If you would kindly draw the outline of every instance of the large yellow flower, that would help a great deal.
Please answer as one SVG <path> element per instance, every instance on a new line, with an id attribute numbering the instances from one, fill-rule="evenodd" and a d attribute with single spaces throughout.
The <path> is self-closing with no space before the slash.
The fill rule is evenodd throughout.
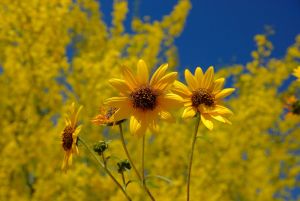
<path id="1" fill-rule="evenodd" d="M 77 154 L 79 153 L 77 145 L 77 138 L 79 133 L 81 129 L 81 126 L 78 126 L 78 117 L 79 113 L 82 108 L 82 106 L 80 106 L 77 110 L 75 107 L 75 103 L 72 103 L 71 107 L 70 108 L 70 113 L 66 115 L 65 124 L 66 124 L 64 129 L 62 133 L 62 146 L 65 152 L 62 168 L 63 171 L 67 171 L 68 167 L 72 164 L 72 156 L 73 154 Z"/>
<path id="2" fill-rule="evenodd" d="M 221 100 L 225 97 L 231 94 L 235 89 L 233 88 L 222 89 L 224 84 L 225 78 L 220 78 L 214 81 L 214 68 L 210 66 L 204 75 L 201 68 L 197 66 L 194 76 L 187 68 L 185 71 L 185 79 L 188 86 L 187 86 L 177 80 L 174 84 L 173 91 L 179 95 L 184 98 L 184 104 L 185 108 L 182 115 L 183 118 L 187 118 L 194 117 L 198 113 L 200 113 L 202 122 L 209 130 L 213 130 L 213 124 L 212 119 L 215 119 L 224 123 L 230 123 L 230 121 L 225 117 L 232 114 L 231 110 L 221 105 Z"/>
<path id="3" fill-rule="evenodd" d="M 137 74 L 135 77 L 131 70 L 124 66 L 123 69 L 123 79 L 110 79 L 110 84 L 120 92 L 120 97 L 113 97 L 106 100 L 106 104 L 110 106 L 118 109 L 113 116 L 114 121 L 119 121 L 125 119 L 130 119 L 130 132 L 136 135 L 143 135 L 149 127 L 153 131 L 157 131 L 157 122 L 159 119 L 170 120 L 172 117 L 168 110 L 181 106 L 182 102 L 182 98 L 179 96 L 169 92 L 170 87 L 172 86 L 177 76 L 177 72 L 166 73 L 168 66 L 167 64 L 161 65 L 154 73 L 151 79 L 149 81 L 149 74 L 147 65 L 143 60 L 139 60 L 137 66 Z"/>
<path id="4" fill-rule="evenodd" d="M 295 68 L 294 71 L 293 75 L 297 77 L 299 82 L 300 80 L 300 66 L 297 67 L 299 68 Z"/>

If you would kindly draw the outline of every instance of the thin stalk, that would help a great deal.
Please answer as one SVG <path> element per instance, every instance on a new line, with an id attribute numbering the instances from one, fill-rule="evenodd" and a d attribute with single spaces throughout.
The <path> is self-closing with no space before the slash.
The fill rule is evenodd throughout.
<path id="1" fill-rule="evenodd" d="M 126 188 L 126 182 L 125 177 L 123 172 L 121 172 L 122 181 L 123 181 L 124 188 Z"/>
<path id="2" fill-rule="evenodd" d="M 146 186 L 145 183 L 145 173 L 144 170 L 145 172 L 144 165 L 144 160 L 145 156 L 144 158 L 145 152 L 145 135 L 143 135 L 142 142 L 142 159 L 141 164 L 142 162 L 142 182 L 144 186 Z"/>
<path id="3" fill-rule="evenodd" d="M 143 183 L 143 180 L 138 170 L 133 162 L 133 161 L 129 153 L 126 145 L 124 136 L 123 131 L 122 124 L 119 124 L 119 127 L 121 139 L 122 145 L 128 159 L 129 160 L 132 167 L 135 173 L 139 180 Z M 155 199 L 146 185 L 142 185 L 145 191 L 151 199 L 153 201 L 155 201 Z"/>
<path id="4" fill-rule="evenodd" d="M 106 166 L 104 163 L 102 163 L 96 155 L 89 147 L 84 140 L 80 137 L 78 137 L 78 141 L 82 143 L 84 146 L 96 160 L 98 162 L 102 169 L 106 170 L 105 171 L 111 178 L 117 186 L 119 188 L 120 188 L 124 195 L 127 199 L 128 201 L 132 201 L 132 200 L 129 196 L 125 190 L 122 186 L 117 180 Z"/>
<path id="5" fill-rule="evenodd" d="M 188 169 L 187 186 L 187 201 L 191 200 L 190 199 L 190 182 L 192 166 L 194 150 L 197 137 L 198 129 L 200 121 L 200 115 L 197 115 L 197 121 L 196 119 L 195 129 L 193 137 L 191 151 L 190 155 L 190 159 Z"/>

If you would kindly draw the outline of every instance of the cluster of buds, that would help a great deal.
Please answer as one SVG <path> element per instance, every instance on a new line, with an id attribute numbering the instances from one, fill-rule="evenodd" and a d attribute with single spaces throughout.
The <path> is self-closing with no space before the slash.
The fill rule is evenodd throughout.
<path id="1" fill-rule="evenodd" d="M 94 143 L 93 150 L 100 155 L 101 155 L 105 152 L 104 151 L 108 149 L 108 142 L 104 141 L 101 141 L 97 142 L 95 145 Z"/>
<path id="2" fill-rule="evenodd" d="M 130 170 L 131 169 L 131 165 L 129 161 L 126 159 L 124 160 L 123 160 L 117 163 L 118 169 L 118 173 L 122 174 L 124 172 L 127 170 Z"/>

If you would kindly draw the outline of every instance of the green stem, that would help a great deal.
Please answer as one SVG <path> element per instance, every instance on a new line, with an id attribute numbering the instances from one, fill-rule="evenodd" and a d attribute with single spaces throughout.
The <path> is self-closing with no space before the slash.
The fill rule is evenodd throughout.
<path id="1" fill-rule="evenodd" d="M 82 143 L 85 147 L 96 160 L 99 164 L 111 178 L 114 182 L 121 190 L 127 199 L 128 201 L 132 201 L 132 200 L 127 193 L 120 183 L 119 183 L 110 171 L 106 166 L 105 164 L 100 161 L 100 160 L 96 155 L 89 147 L 84 140 L 80 137 L 78 137 L 78 141 Z"/>
<path id="2" fill-rule="evenodd" d="M 188 169 L 187 186 L 187 201 L 191 200 L 190 199 L 190 182 L 192 166 L 194 150 L 197 137 L 198 129 L 200 121 L 200 115 L 196 115 L 198 116 L 195 118 L 197 118 L 195 126 L 194 136 L 193 137 L 191 151 L 190 155 L 190 159 Z"/>
<path id="3" fill-rule="evenodd" d="M 124 174 L 124 172 L 121 172 L 122 181 L 123 181 L 124 188 L 126 188 L 126 182 Z"/>
<path id="4" fill-rule="evenodd" d="M 135 173 L 139 180 L 143 183 L 143 180 L 138 170 L 134 164 L 132 159 L 129 153 L 126 145 L 124 136 L 123 131 L 122 124 L 119 124 L 119 127 L 121 139 L 122 145 L 127 157 L 130 162 L 131 166 L 132 166 Z M 145 191 L 151 199 L 153 201 L 155 201 L 155 199 L 153 195 L 152 195 L 150 191 L 147 187 L 147 186 L 143 184 L 144 185 L 142 185 Z"/>

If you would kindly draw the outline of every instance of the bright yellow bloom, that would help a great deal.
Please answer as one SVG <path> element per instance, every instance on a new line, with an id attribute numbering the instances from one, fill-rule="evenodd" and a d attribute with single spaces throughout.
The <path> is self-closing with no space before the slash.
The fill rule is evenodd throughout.
<path id="1" fill-rule="evenodd" d="M 294 71 L 293 75 L 297 77 L 299 82 L 300 80 L 300 66 L 297 67 L 299 68 L 295 68 Z"/>
<path id="2" fill-rule="evenodd" d="M 75 103 L 72 103 L 71 107 L 70 108 L 70 114 L 66 115 L 65 123 L 66 125 L 62 133 L 62 146 L 65 152 L 62 168 L 63 171 L 67 171 L 68 167 L 72 164 L 72 156 L 73 154 L 77 154 L 79 153 L 77 145 L 77 138 L 79 133 L 81 129 L 81 126 L 78 126 L 78 117 L 79 113 L 82 108 L 82 106 L 80 106 L 77 110 L 75 107 Z"/>
<path id="3" fill-rule="evenodd" d="M 113 97 L 106 100 L 106 104 L 112 107 L 119 108 L 113 116 L 115 122 L 124 119 L 130 119 L 130 132 L 139 136 L 144 134 L 148 128 L 153 131 L 157 131 L 157 122 L 159 119 L 168 120 L 172 118 L 172 117 L 168 110 L 180 107 L 182 103 L 182 98 L 168 91 L 175 81 L 177 76 L 177 72 L 166 73 L 168 66 L 166 63 L 157 68 L 149 82 L 149 74 L 147 65 L 143 60 L 139 60 L 137 66 L 137 74 L 135 77 L 129 68 L 125 67 L 123 69 L 123 79 L 110 79 L 110 84 L 120 92 L 120 97 Z"/>
<path id="4" fill-rule="evenodd" d="M 183 118 L 188 118 L 193 117 L 199 112 L 201 116 L 201 120 L 206 127 L 210 130 L 214 129 L 212 119 L 215 119 L 224 123 L 230 123 L 230 121 L 225 118 L 228 115 L 232 114 L 231 110 L 221 105 L 221 100 L 225 97 L 231 94 L 235 89 L 233 88 L 222 89 L 224 84 L 225 78 L 220 78 L 214 81 L 214 68 L 210 66 L 204 75 L 201 68 L 197 66 L 194 76 L 187 68 L 185 71 L 185 79 L 188 86 L 178 81 L 175 82 L 173 91 L 183 97 L 185 109 L 182 115 Z"/>

